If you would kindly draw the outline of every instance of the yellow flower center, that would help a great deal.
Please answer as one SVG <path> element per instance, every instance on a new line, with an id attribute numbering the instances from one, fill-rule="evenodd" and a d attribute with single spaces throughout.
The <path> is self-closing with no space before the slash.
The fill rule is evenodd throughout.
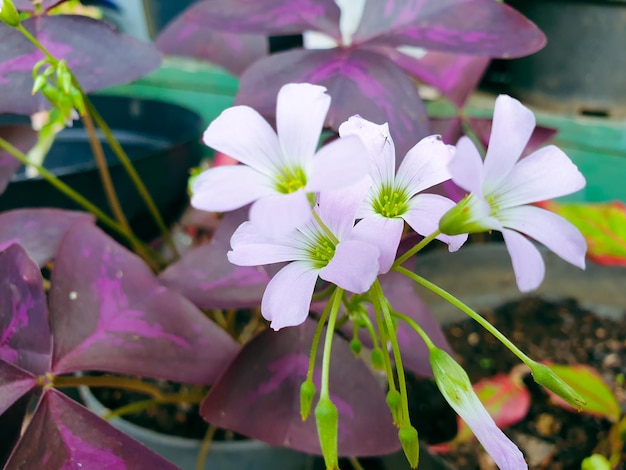
<path id="1" fill-rule="evenodd" d="M 306 186 L 307 180 L 306 175 L 303 169 L 299 167 L 294 168 L 285 168 L 276 176 L 275 185 L 277 191 L 283 194 L 290 194 Z"/>

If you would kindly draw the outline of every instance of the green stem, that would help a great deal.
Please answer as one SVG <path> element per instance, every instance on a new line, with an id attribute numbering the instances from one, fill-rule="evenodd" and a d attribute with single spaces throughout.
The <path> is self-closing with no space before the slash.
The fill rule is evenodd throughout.
<path id="1" fill-rule="evenodd" d="M 84 100 L 87 110 L 93 117 L 96 124 L 101 130 L 113 152 L 117 157 L 132 181 L 162 234 L 167 245 L 175 257 L 180 257 L 172 237 L 154 201 L 138 173 L 124 150 L 115 137 L 110 128 L 86 95 L 83 94 Z"/>
<path id="2" fill-rule="evenodd" d="M 402 267 L 393 268 L 398 272 L 408 277 L 441 297 L 465 313 L 481 325 L 501 342 L 523 362 L 529 366 L 533 366 L 536 362 L 531 359 L 518 348 L 496 328 L 479 314 L 454 296 L 443 289 L 422 277 Z"/>
<path id="3" fill-rule="evenodd" d="M 401 256 L 392 264 L 392 270 L 401 265 L 411 257 L 420 251 L 438 236 L 442 233 L 437 230 L 430 235 L 424 238 L 416 245 Z"/>
<path id="4" fill-rule="evenodd" d="M 40 41 L 33 36 L 22 24 L 16 26 L 18 30 L 33 44 L 53 63 L 57 63 L 58 61 L 43 45 Z"/>
<path id="5" fill-rule="evenodd" d="M 305 380 L 312 382 L 315 365 L 319 343 L 323 329 L 325 323 L 330 313 L 332 306 L 334 302 L 334 297 L 337 293 L 338 288 L 335 288 L 333 295 L 330 300 L 325 307 L 323 312 L 319 319 L 314 336 L 312 342 L 311 351 L 309 357 L 309 367 L 307 373 L 307 379 Z"/>
<path id="6" fill-rule="evenodd" d="M 381 311 L 381 307 L 376 294 L 374 285 L 371 290 L 374 297 L 373 302 L 374 309 L 377 328 L 379 333 L 381 348 L 385 370 L 387 377 L 390 391 L 397 391 L 395 380 L 387 345 L 388 343 L 388 338 L 385 327 L 383 323 L 383 315 Z"/>
<path id="7" fill-rule="evenodd" d="M 163 400 L 167 395 L 162 392 L 159 388 L 155 386 L 137 379 L 123 377 L 105 376 L 60 376 L 52 378 L 52 385 L 56 388 L 63 388 L 84 386 L 91 387 L 100 387 L 119 388 L 144 393 L 151 396 L 157 400 Z"/>
<path id="8" fill-rule="evenodd" d="M 198 456 L 196 463 L 196 470 L 204 470 L 206 466 L 205 465 L 205 461 L 209 452 L 212 443 L 217 429 L 214 425 L 209 425 L 206 433 L 202 441 Z"/>
<path id="9" fill-rule="evenodd" d="M 116 417 L 120 417 L 128 414 L 141 412 L 153 406 L 168 404 L 178 404 L 182 403 L 189 404 L 200 404 L 206 394 L 205 392 L 192 394 L 188 393 L 181 393 L 164 395 L 161 399 L 148 399 L 134 402 L 111 411 L 102 417 L 106 420 Z"/>
<path id="10" fill-rule="evenodd" d="M 323 353 L 322 371 L 320 395 L 320 400 L 325 399 L 330 400 L 329 387 L 330 364 L 333 335 L 334 337 L 335 324 L 343 293 L 343 289 L 337 287 L 337 288 L 332 299 L 332 304 L 328 320 Z"/>
<path id="11" fill-rule="evenodd" d="M 425 343 L 428 349 L 430 350 L 436 347 L 432 341 L 422 328 L 420 327 L 418 323 L 408 316 L 396 311 L 392 311 L 392 316 L 393 316 L 405 322 L 406 323 L 417 332 Z"/>

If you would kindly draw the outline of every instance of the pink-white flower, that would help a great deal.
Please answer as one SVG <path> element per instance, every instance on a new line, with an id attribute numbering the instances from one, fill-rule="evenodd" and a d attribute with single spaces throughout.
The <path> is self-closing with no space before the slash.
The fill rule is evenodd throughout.
<path id="1" fill-rule="evenodd" d="M 440 228 L 443 233 L 454 234 L 496 230 L 502 233 L 511 258 L 518 286 L 522 292 L 537 288 L 544 278 L 545 266 L 539 251 L 524 234 L 540 242 L 566 261 L 583 269 L 585 265 L 586 241 L 574 226 L 558 215 L 529 204 L 569 194 L 584 187 L 586 180 L 569 158 L 556 146 L 548 146 L 538 150 L 526 157 L 519 159 L 535 126 L 534 114 L 518 101 L 506 95 L 500 95 L 496 101 L 491 136 L 484 164 L 478 151 L 469 138 L 464 137 L 458 142 L 456 154 L 449 166 L 453 182 L 471 193 L 441 219 Z"/>
<path id="2" fill-rule="evenodd" d="M 434 194 L 421 194 L 424 190 L 449 179 L 448 164 L 453 154 L 453 149 L 445 145 L 439 136 L 425 137 L 406 154 L 396 174 L 395 149 L 387 124 L 377 125 L 358 116 L 354 116 L 340 126 L 339 131 L 342 137 L 355 135 L 361 138 L 368 150 L 371 160 L 371 167 L 368 180 L 353 188 L 348 189 L 354 196 L 363 200 L 357 213 L 357 219 L 361 219 L 354 228 L 357 237 L 377 246 L 381 254 L 379 260 L 381 273 L 388 272 L 394 261 L 403 230 L 405 221 L 419 234 L 427 236 L 438 230 L 438 223 L 441 216 L 453 206 L 454 202 L 442 196 Z M 449 244 L 450 251 L 456 251 L 467 240 L 467 235 L 452 236 L 441 234 L 437 238 Z"/>
<path id="3" fill-rule="evenodd" d="M 228 254 L 228 258 L 234 265 L 253 266 L 292 261 L 272 278 L 267 287 L 262 300 L 261 308 L 263 316 L 270 321 L 273 329 L 301 324 L 307 317 L 313 293 L 318 276 L 350 292 L 362 293 L 368 290 L 378 274 L 378 250 L 370 244 L 352 238 L 356 206 L 355 202 L 339 197 L 338 191 L 321 193 L 319 203 L 315 209 L 325 228 L 312 218 L 299 228 L 282 237 L 270 238 L 257 230 L 248 222 L 241 225 L 231 239 L 232 250 Z"/>
<path id="4" fill-rule="evenodd" d="M 238 160 L 244 164 L 212 168 L 199 175 L 193 184 L 191 204 L 196 208 L 211 211 L 228 211 L 253 203 L 250 210 L 250 221 L 261 230 L 274 235 L 286 233 L 308 220 L 311 215 L 311 203 L 307 194 L 327 190 L 333 190 L 353 183 L 367 173 L 367 164 L 363 156 L 364 150 L 359 138 L 338 139 L 316 151 L 324 122 L 331 100 L 324 87 L 305 83 L 284 85 L 278 94 L 276 113 L 277 132 L 254 110 L 247 106 L 236 106 L 226 110 L 212 122 L 204 134 L 204 143 Z"/>

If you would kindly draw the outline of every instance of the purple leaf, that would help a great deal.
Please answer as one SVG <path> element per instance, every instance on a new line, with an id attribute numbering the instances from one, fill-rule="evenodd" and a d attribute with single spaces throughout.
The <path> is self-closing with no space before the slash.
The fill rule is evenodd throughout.
<path id="1" fill-rule="evenodd" d="M 546 43 L 545 36 L 538 27 L 514 9 L 502 3 L 491 0 L 400 0 L 393 2 L 382 2 L 370 1 L 366 3 L 361 23 L 353 38 L 354 42 L 396 47 L 404 45 L 417 46 L 436 51 L 504 58 L 520 57 L 534 53 L 541 49 Z"/>
<path id="2" fill-rule="evenodd" d="M 34 1 L 36 0 L 13 0 L 14 4 L 19 11 L 26 11 L 33 12 L 37 11 L 35 7 L 35 3 L 39 3 L 42 10 L 46 11 L 58 4 L 65 2 L 67 0 L 42 0 L 39 2 Z"/>
<path id="3" fill-rule="evenodd" d="M 0 359 L 0 415 L 2 414 L 37 384 L 37 377 L 26 371 L 18 367 Z"/>
<path id="4" fill-rule="evenodd" d="M 174 20 L 179 30 L 184 32 L 193 31 L 198 27 L 222 32 L 279 35 L 296 34 L 308 30 L 315 30 L 323 32 L 337 39 L 341 37 L 339 30 L 339 18 L 340 12 L 334 0 L 293 0 L 286 2 L 279 0 L 207 0 L 196 3 L 186 10 L 181 16 Z"/>
<path id="5" fill-rule="evenodd" d="M 5 411 L 0 414 L 0 467 L 4 468 L 5 464 L 20 436 L 24 418 L 28 410 L 34 392 L 31 392 L 24 395 Z"/>
<path id="6" fill-rule="evenodd" d="M 237 352 L 238 346 L 231 338 L 185 298 L 161 285 L 141 259 L 118 244 L 92 224 L 75 224 L 63 240 L 57 255 L 51 281 L 50 300 L 51 323 L 54 339 L 52 371 L 57 374 L 86 370 L 98 370 L 165 379 L 188 383 L 211 384 Z"/>
<path id="7" fill-rule="evenodd" d="M 129 36 L 121 35 L 104 22 L 81 16 L 59 15 L 57 16 L 38 16 L 25 20 L 22 24 L 28 30 L 57 58 L 66 60 L 85 92 L 90 92 L 114 85 L 129 82 L 146 74 L 159 66 L 161 58 L 159 52 L 152 46 L 141 42 Z M 33 84 L 32 71 L 34 64 L 44 58 L 43 54 L 16 29 L 0 25 L 0 42 L 3 46 L 0 50 L 0 93 L 3 97 L 0 106 L 0 113 L 30 114 L 50 107 L 41 94 L 30 95 Z"/>
<path id="8" fill-rule="evenodd" d="M 19 245 L 12 245 L 0 253 L 0 308 L 0 359 L 38 375 L 43 374 L 49 370 L 51 354 L 51 341 L 46 300 L 41 273 L 38 267 L 29 257 L 25 250 Z"/>
<path id="9" fill-rule="evenodd" d="M 332 99 L 330 110 L 325 123 L 334 130 L 352 115 L 358 114 L 371 121 L 378 123 L 388 122 L 398 155 L 402 156 L 423 137 L 428 134 L 428 123 L 425 109 L 414 84 L 404 72 L 386 57 L 372 51 L 344 48 L 326 50 L 295 50 L 272 55 L 258 61 L 246 70 L 240 79 L 240 89 L 236 99 L 237 103 L 250 105 L 266 116 L 274 116 L 277 94 L 281 86 L 290 82 L 309 82 L 326 86 Z"/>
<path id="10" fill-rule="evenodd" d="M 22 152 L 26 152 L 34 145 L 37 140 L 37 133 L 30 126 L 24 125 L 4 125 L 0 127 L 0 137 L 6 140 Z M 14 174 L 21 166 L 20 162 L 6 151 L 0 150 L 0 195 L 4 192 Z"/>
<path id="11" fill-rule="evenodd" d="M 246 345 L 221 378 L 214 386 L 202 405 L 201 416 L 214 425 L 235 431 L 277 446 L 284 446 L 308 453 L 321 453 L 314 418 L 310 417 L 304 423 L 301 418 L 299 401 L 300 387 L 306 376 L 312 339 L 317 324 L 310 320 L 297 327 L 285 328 L 277 332 L 267 330 Z M 397 432 L 392 423 L 390 413 L 386 405 L 384 392 L 368 368 L 352 354 L 346 341 L 338 336 L 334 336 L 330 374 L 330 395 L 339 412 L 339 433 L 338 442 L 340 454 L 353 456 L 386 454 L 398 449 Z M 321 350 L 320 346 L 314 377 L 318 390 L 321 367 Z"/>
<path id="12" fill-rule="evenodd" d="M 14 243 L 19 243 L 33 260 L 41 267 L 53 258 L 63 237 L 73 224 L 89 222 L 93 223 L 94 218 L 90 213 L 57 209 L 39 209 L 19 209 L 0 213 L 0 250 Z"/>
<path id="13" fill-rule="evenodd" d="M 260 267 L 249 267 L 235 266 L 228 261 L 226 254 L 230 248 L 230 238 L 237 227 L 247 219 L 248 208 L 227 213 L 216 232 L 212 241 L 188 252 L 177 262 L 168 267 L 159 277 L 162 283 L 168 287 L 179 292 L 193 302 L 198 308 L 207 309 L 218 308 L 222 309 L 241 308 L 250 308 L 259 306 L 266 286 L 270 279 L 267 273 Z"/>
<path id="14" fill-rule="evenodd" d="M 269 54 L 269 44 L 266 36 L 262 35 L 224 33 L 209 29 L 200 23 L 187 21 L 187 17 L 183 15 L 169 24 L 160 34 L 155 43 L 158 49 L 165 54 L 185 56 L 209 61 L 220 65 L 233 74 L 239 75 L 252 63 Z"/>
<path id="15" fill-rule="evenodd" d="M 42 398 L 27 429 L 7 463 L 6 470 L 21 469 L 70 469 L 86 468 L 131 469 L 148 468 L 173 470 L 177 467 L 146 448 L 58 391 L 51 388 Z"/>

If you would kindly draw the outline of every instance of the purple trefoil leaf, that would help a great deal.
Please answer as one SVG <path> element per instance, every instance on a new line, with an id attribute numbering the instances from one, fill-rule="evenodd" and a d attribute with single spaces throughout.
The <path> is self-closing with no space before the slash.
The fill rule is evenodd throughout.
<path id="1" fill-rule="evenodd" d="M 286 234 L 311 218 L 310 193 L 336 189 L 354 183 L 367 173 L 367 164 L 361 157 L 364 150 L 360 140 L 355 137 L 336 140 L 316 151 L 324 122 L 331 100 L 324 87 L 304 83 L 284 85 L 278 93 L 276 108 L 277 133 L 254 109 L 247 106 L 236 106 L 226 110 L 212 122 L 204 134 L 204 143 L 240 161 L 244 164 L 210 168 L 195 179 L 191 203 L 195 208 L 211 211 L 229 211 L 251 203 L 250 222 L 271 236 Z"/>
<path id="2" fill-rule="evenodd" d="M 419 235 L 427 236 L 437 231 L 440 217 L 454 206 L 454 202 L 442 196 L 434 194 L 423 194 L 422 191 L 450 179 L 448 166 L 453 154 L 451 148 L 444 144 L 439 136 L 429 136 L 417 143 L 405 156 L 396 173 L 395 148 L 387 124 L 378 125 L 355 115 L 339 127 L 341 137 L 355 135 L 362 139 L 371 161 L 370 183 L 364 195 L 359 193 L 351 188 L 350 195 L 363 201 L 355 217 L 361 219 L 353 229 L 356 237 L 377 247 L 380 252 L 379 264 L 381 273 L 388 272 L 394 261 L 404 227 L 405 220 Z M 437 238 L 448 244 L 450 251 L 457 251 L 467 239 L 467 235 L 451 236 L 440 234 Z"/>
<path id="3" fill-rule="evenodd" d="M 228 259 L 236 265 L 253 266 L 291 261 L 277 273 L 268 284 L 261 303 L 261 310 L 264 317 L 271 322 L 271 327 L 276 330 L 288 326 L 300 325 L 307 318 L 312 296 L 318 277 L 353 293 L 362 293 L 368 290 L 378 274 L 378 250 L 374 245 L 353 238 L 353 227 L 358 200 L 343 197 L 340 191 L 321 193 L 319 203 L 315 210 L 324 227 L 314 217 L 297 229 L 282 237 L 271 238 L 258 231 L 249 221 L 239 227 L 231 239 L 232 250 L 228 254 Z"/>
<path id="4" fill-rule="evenodd" d="M 37 377 L 31 373 L 15 365 L 0 359 L 0 416 L 17 401 L 37 385 Z"/>
<path id="5" fill-rule="evenodd" d="M 544 279 L 545 265 L 537 248 L 526 237 L 530 237 L 543 244 L 566 261 L 584 270 L 585 264 L 586 242 L 578 230 L 570 223 L 560 216 L 530 204 L 572 193 L 584 187 L 585 178 L 565 153 L 554 146 L 546 146 L 520 159 L 535 126 L 534 114 L 518 101 L 506 95 L 501 95 L 496 99 L 492 130 L 484 163 L 478 150 L 467 136 L 458 141 L 456 153 L 449 166 L 453 181 L 469 193 L 462 201 L 444 215 L 439 224 L 441 231 L 450 235 L 495 230 L 502 232 L 513 266 L 518 286 L 522 292 L 536 289 Z"/>
<path id="6" fill-rule="evenodd" d="M 58 4 L 62 3 L 67 0 L 40 0 L 42 1 L 34 0 L 13 0 L 14 4 L 19 11 L 23 11 L 36 12 L 37 10 L 36 5 L 37 3 L 44 12 L 50 9 Z"/>
<path id="7" fill-rule="evenodd" d="M 52 275 L 49 305 L 54 346 L 51 373 L 58 374 L 89 370 L 97 370 L 191 383 L 210 385 L 240 348 L 229 335 L 210 320 L 183 296 L 162 286 L 144 262 L 91 224 L 82 223 L 74 225 L 66 235 L 58 250 Z"/>

